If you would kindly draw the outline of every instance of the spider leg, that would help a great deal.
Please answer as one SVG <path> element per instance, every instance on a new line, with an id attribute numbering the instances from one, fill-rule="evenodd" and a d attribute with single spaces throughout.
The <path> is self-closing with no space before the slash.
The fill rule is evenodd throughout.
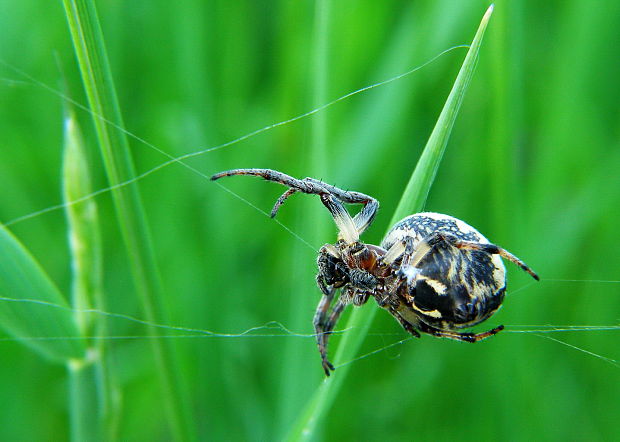
<path id="1" fill-rule="evenodd" d="M 218 173 L 212 176 L 210 180 L 216 180 L 226 176 L 245 175 L 258 176 L 270 181 L 277 182 L 290 188 L 276 201 L 270 216 L 275 216 L 280 206 L 294 193 L 298 191 L 303 193 L 321 195 L 323 203 L 334 217 L 338 226 L 342 231 L 343 218 L 346 222 L 345 238 L 350 237 L 353 230 L 357 232 L 354 236 L 358 237 L 373 221 L 379 206 L 378 200 L 359 192 L 346 191 L 313 178 L 307 178 L 300 180 L 283 173 L 269 169 L 235 169 Z M 322 197 L 328 194 L 334 200 L 338 200 L 340 207 L 342 203 L 353 204 L 364 204 L 362 210 L 349 222 L 350 216 L 343 207 L 334 209 L 334 205 Z"/>
<path id="2" fill-rule="evenodd" d="M 324 324 L 321 334 L 317 331 L 317 339 L 322 361 L 322 365 L 326 375 L 329 376 L 335 369 L 331 362 L 327 358 L 327 349 L 329 337 L 331 334 L 340 316 L 344 309 L 349 303 L 348 296 L 343 296 L 341 295 L 334 306 L 328 319 Z"/>
<path id="3" fill-rule="evenodd" d="M 362 209 L 353 219 L 358 235 L 361 235 L 373 221 L 379 208 L 379 202 L 374 198 L 362 193 L 353 191 L 346 191 L 318 180 L 309 177 L 304 180 L 305 181 L 322 186 L 329 194 L 334 196 L 339 200 L 348 204 L 361 204 L 365 205 Z"/>
<path id="4" fill-rule="evenodd" d="M 419 327 L 422 332 L 430 334 L 437 337 L 441 337 L 460 341 L 473 343 L 478 342 L 496 334 L 505 328 L 501 325 L 485 332 L 476 334 L 472 333 L 464 333 L 437 329 L 422 322 L 420 322 Z"/>
<path id="5" fill-rule="evenodd" d="M 401 262 L 400 269 L 402 271 L 409 267 L 416 267 L 419 263 L 432 249 L 433 245 L 437 242 L 431 239 L 433 235 L 429 235 L 428 237 L 418 243 L 414 253 L 414 241 L 412 237 L 407 237 L 403 240 L 394 243 L 382 258 L 383 262 L 388 265 L 392 265 L 397 260 L 404 255 L 403 261 Z"/>
<path id="6" fill-rule="evenodd" d="M 395 308 L 391 307 L 388 311 L 394 318 L 398 320 L 398 321 L 404 329 L 414 337 L 419 338 L 420 338 L 420 334 L 412 324 L 405 320 Z"/>
<path id="7" fill-rule="evenodd" d="M 330 287 L 325 286 L 324 282 L 319 282 L 319 278 L 317 276 L 317 281 L 323 293 L 323 295 L 317 307 L 313 320 L 317 343 L 321 355 L 323 368 L 329 377 L 329 370 L 333 370 L 334 368 L 327 359 L 327 338 L 325 333 L 327 313 L 334 296 L 336 289 L 330 286 Z"/>
<path id="8" fill-rule="evenodd" d="M 322 202 L 332 215 L 339 230 L 339 236 L 348 243 L 353 243 L 359 241 L 359 233 L 352 218 L 341 202 L 328 193 L 322 193 L 320 196 Z"/>
<path id="9" fill-rule="evenodd" d="M 367 229 L 374 219 L 378 210 L 379 206 L 378 201 L 372 198 L 367 197 L 371 199 L 366 203 L 362 209 L 353 219 L 358 232 L 360 235 Z"/>
<path id="10" fill-rule="evenodd" d="M 397 320 L 406 331 L 415 337 L 420 338 L 420 333 L 415 329 L 417 328 L 422 332 L 438 337 L 448 338 L 449 339 L 473 343 L 483 340 L 498 333 L 505 328 L 501 325 L 485 332 L 476 334 L 472 333 L 464 333 L 452 331 L 442 330 L 432 327 L 421 321 L 414 325 L 407 321 L 403 317 L 394 307 L 390 307 L 388 310 L 393 317 Z"/>
<path id="11" fill-rule="evenodd" d="M 421 260 L 431 251 L 433 246 L 425 239 L 419 242 L 414 253 L 414 239 L 411 237 L 406 237 L 404 240 L 394 243 L 382 258 L 383 262 L 393 268 L 397 268 L 394 263 L 401 257 L 403 257 L 398 270 L 398 275 L 406 279 L 410 282 L 417 274 L 417 267 Z"/>
<path id="12" fill-rule="evenodd" d="M 460 240 L 452 235 L 435 232 L 432 236 L 436 237 L 439 240 L 443 240 L 460 249 L 482 251 L 491 254 L 496 254 L 512 262 L 531 275 L 535 280 L 539 281 L 539 276 L 528 266 L 521 260 L 506 250 L 494 244 L 484 244 L 475 242 Z"/>
<path id="13" fill-rule="evenodd" d="M 387 250 L 385 254 L 380 257 L 381 262 L 388 266 L 392 266 L 392 264 L 402 256 L 406 249 L 406 243 L 403 241 L 397 241 Z"/>
<path id="14" fill-rule="evenodd" d="M 214 181 L 224 177 L 240 175 L 246 175 L 262 177 L 266 180 L 276 182 L 289 187 L 296 188 L 301 191 L 307 193 L 318 193 L 312 191 L 312 187 L 302 180 L 299 180 L 284 173 L 269 169 L 248 168 L 246 169 L 235 169 L 221 172 L 214 174 L 210 179 Z"/>
<path id="15" fill-rule="evenodd" d="M 295 193 L 298 192 L 298 189 L 291 187 L 282 194 L 278 199 L 274 205 L 270 214 L 271 218 L 275 217 L 281 205 L 291 196 Z"/>
<path id="16" fill-rule="evenodd" d="M 408 240 L 406 252 L 405 258 L 402 263 L 401 268 L 410 267 L 417 267 L 420 262 L 427 254 L 431 252 L 434 244 L 427 239 L 422 240 L 417 246 L 413 254 L 413 239 L 409 237 Z"/>

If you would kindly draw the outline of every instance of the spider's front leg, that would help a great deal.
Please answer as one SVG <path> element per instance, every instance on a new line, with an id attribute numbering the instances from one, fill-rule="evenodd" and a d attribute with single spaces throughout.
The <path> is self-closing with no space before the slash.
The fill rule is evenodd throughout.
<path id="1" fill-rule="evenodd" d="M 344 293 L 339 297 L 328 316 L 329 307 L 333 298 L 336 289 L 332 286 L 326 287 L 323 283 L 319 282 L 319 287 L 325 287 L 324 295 L 319 303 L 313 320 L 317 342 L 322 362 L 322 366 L 327 377 L 336 369 L 328 359 L 327 354 L 329 337 L 333 330 L 340 316 L 344 309 L 349 303 L 351 297 Z M 317 277 L 317 282 L 319 281 L 319 277 Z"/>
<path id="2" fill-rule="evenodd" d="M 223 177 L 239 175 L 248 175 L 261 177 L 266 180 L 276 182 L 289 187 L 277 200 L 271 212 L 271 216 L 274 217 L 282 204 L 291 196 L 297 192 L 320 195 L 323 203 L 331 213 L 344 239 L 348 242 L 355 242 L 372 222 L 378 210 L 379 204 L 377 200 L 360 192 L 346 191 L 313 178 L 297 179 L 281 172 L 269 169 L 236 169 L 218 173 L 212 176 L 211 180 L 217 180 Z M 363 208 L 356 216 L 352 218 L 342 204 L 364 204 Z"/>
<path id="3" fill-rule="evenodd" d="M 330 370 L 334 370 L 333 366 L 327 359 L 327 336 L 325 330 L 327 315 L 336 289 L 331 286 L 326 286 L 321 276 L 322 275 L 317 275 L 317 283 L 323 293 L 323 295 L 317 307 L 313 320 L 317 343 L 321 356 L 323 369 L 328 377 L 330 374 Z"/>

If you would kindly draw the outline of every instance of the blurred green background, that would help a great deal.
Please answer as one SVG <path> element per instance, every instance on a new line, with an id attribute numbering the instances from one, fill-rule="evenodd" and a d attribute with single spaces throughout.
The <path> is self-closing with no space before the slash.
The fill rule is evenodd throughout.
<path id="1" fill-rule="evenodd" d="M 531 265 L 543 278 L 538 284 L 508 263 L 509 289 L 503 309 L 478 329 L 505 324 L 508 330 L 477 346 L 423 336 L 352 362 L 344 385 L 314 437 L 320 440 L 611 440 L 620 436 L 620 366 L 586 352 L 620 360 L 619 208 L 620 198 L 620 99 L 619 2 L 551 1 L 547 2 L 499 0 L 484 39 L 479 63 L 425 209 L 460 217 Z M 175 157 L 225 143 L 261 128 L 297 116 L 342 95 L 409 70 L 454 45 L 469 44 L 488 3 L 470 0 L 412 1 L 164 1 L 96 2 L 126 129 Z M 176 371 L 186 388 L 188 435 L 203 440 L 275 440 L 284 438 L 324 377 L 312 334 L 312 316 L 320 295 L 314 280 L 316 248 L 335 239 L 335 228 L 317 198 L 294 196 L 281 210 L 277 219 L 310 244 L 310 248 L 259 211 L 187 168 L 174 164 L 138 181 L 164 290 L 165 324 L 235 335 L 276 320 L 294 333 L 262 328 L 241 337 L 210 337 L 185 331 L 159 330 L 177 355 Z M 299 177 L 311 176 L 377 197 L 382 208 L 364 241 L 378 244 L 458 71 L 466 50 L 457 48 L 410 76 L 344 100 L 316 114 L 186 161 L 205 175 L 237 167 L 271 167 Z M 2 63 L 0 67 L 0 219 L 3 223 L 62 202 L 63 99 Z M 12 335 L 0 336 L 0 389 L 5 406 L 0 418 L 0 440 L 62 440 L 70 437 L 70 401 L 66 366 L 46 361 Z M 82 104 L 86 101 L 61 1 L 0 2 L 0 59 Z M 105 342 L 121 398 L 116 406 L 120 440 L 168 440 L 170 436 L 147 326 L 123 318 L 95 315 L 107 325 Z M 96 197 L 102 233 L 106 311 L 146 318 L 135 289 L 110 192 Z M 10 229 L 34 255 L 68 299 L 72 276 L 65 213 L 59 210 L 10 225 Z M 265 212 L 285 189 L 248 177 L 220 182 Z M 386 312 L 378 312 L 359 355 L 386 347 L 408 336 Z M 75 108 L 84 137 L 94 190 L 108 187 L 90 114 Z M 132 155 L 139 174 L 167 161 L 166 156 L 130 138 Z M 524 331 L 545 326 L 614 325 L 616 330 L 543 333 L 579 349 Z M 330 354 L 338 347 L 338 336 L 333 336 Z M 377 308 L 372 300 L 363 309 Z"/>

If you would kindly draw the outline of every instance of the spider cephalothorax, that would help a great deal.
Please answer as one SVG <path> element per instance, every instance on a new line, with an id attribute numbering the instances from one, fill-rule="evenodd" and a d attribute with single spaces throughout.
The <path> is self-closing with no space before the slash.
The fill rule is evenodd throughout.
<path id="1" fill-rule="evenodd" d="M 505 250 L 491 243 L 474 228 L 451 216 L 434 213 L 420 213 L 408 216 L 396 224 L 388 233 L 380 246 L 362 243 L 359 238 L 373 220 L 379 207 L 377 200 L 360 192 L 346 191 L 312 178 L 300 180 L 270 169 L 238 169 L 215 174 L 212 179 L 236 175 L 254 175 L 290 187 L 276 202 L 271 213 L 272 218 L 287 198 L 297 192 L 319 195 L 322 202 L 332 215 L 339 230 L 338 242 L 321 247 L 317 261 L 318 268 L 317 283 L 323 295 L 314 316 L 314 327 L 324 370 L 327 376 L 334 368 L 327 358 L 327 342 L 341 313 L 348 304 L 362 305 L 371 297 L 398 320 L 405 330 L 418 338 L 419 332 L 467 342 L 476 342 L 498 333 L 503 325 L 479 334 L 458 332 L 457 330 L 473 326 L 487 319 L 500 307 L 504 297 L 506 285 L 505 270 L 501 258 L 505 258 L 519 266 L 538 281 L 538 276 L 523 262 Z M 363 204 L 363 208 L 354 218 L 344 209 L 344 204 Z M 334 303 L 335 295 L 339 290 L 339 295 Z"/>

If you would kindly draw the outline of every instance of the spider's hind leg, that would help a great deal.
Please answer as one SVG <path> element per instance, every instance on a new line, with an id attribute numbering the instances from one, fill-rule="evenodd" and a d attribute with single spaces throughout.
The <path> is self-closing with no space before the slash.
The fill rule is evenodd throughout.
<path id="1" fill-rule="evenodd" d="M 504 325 L 501 325 L 485 332 L 474 334 L 476 333 L 465 333 L 445 330 L 441 330 L 423 323 L 421 322 L 419 325 L 421 331 L 428 334 L 438 337 L 446 338 L 460 341 L 473 343 L 478 342 L 494 335 L 504 329 Z"/>
<path id="2" fill-rule="evenodd" d="M 504 249 L 494 244 L 485 244 L 476 242 L 466 241 L 457 238 L 452 235 L 436 232 L 433 236 L 433 241 L 439 241 L 443 240 L 460 249 L 482 251 L 494 255 L 498 255 L 512 262 L 531 275 L 537 282 L 540 278 L 527 264 L 511 253 Z"/>

